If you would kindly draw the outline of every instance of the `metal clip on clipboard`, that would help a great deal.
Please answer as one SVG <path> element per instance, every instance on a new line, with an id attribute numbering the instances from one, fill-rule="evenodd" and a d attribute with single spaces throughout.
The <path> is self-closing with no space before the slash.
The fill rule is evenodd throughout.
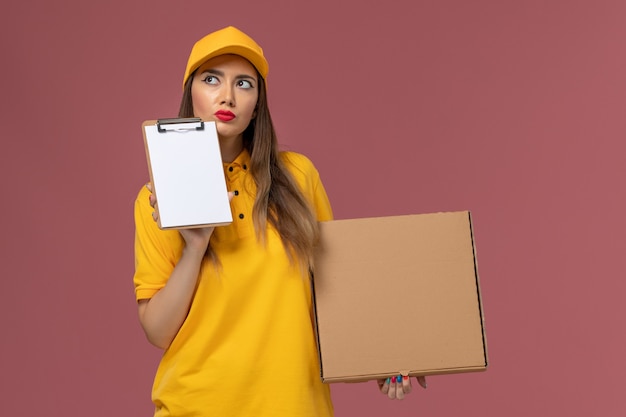
<path id="1" fill-rule="evenodd" d="M 167 118 L 165 119 L 158 119 L 156 123 L 157 129 L 159 133 L 165 133 L 168 131 L 175 131 L 194 130 L 199 131 L 204 130 L 204 122 L 199 118 Z"/>

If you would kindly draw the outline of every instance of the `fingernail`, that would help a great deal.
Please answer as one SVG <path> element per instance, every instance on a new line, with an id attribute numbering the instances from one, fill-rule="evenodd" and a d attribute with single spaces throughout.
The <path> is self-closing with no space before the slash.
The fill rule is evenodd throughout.
<path id="1" fill-rule="evenodd" d="M 387 378 L 385 383 L 389 384 L 391 380 L 391 378 Z"/>
<path id="2" fill-rule="evenodd" d="M 401 383 L 401 375 L 400 375 L 396 377 L 396 381 L 397 383 Z"/>
<path id="3" fill-rule="evenodd" d="M 404 381 L 405 380 L 409 379 L 409 376 L 403 376 Z"/>

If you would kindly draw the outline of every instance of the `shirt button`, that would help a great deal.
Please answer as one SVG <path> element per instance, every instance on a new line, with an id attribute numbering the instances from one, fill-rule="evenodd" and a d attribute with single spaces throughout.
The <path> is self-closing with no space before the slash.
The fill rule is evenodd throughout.
<path id="1" fill-rule="evenodd" d="M 234 192 L 233 192 L 235 196 L 238 196 L 239 195 L 239 191 L 238 190 L 234 190 Z"/>
<path id="2" fill-rule="evenodd" d="M 244 171 L 245 170 L 247 170 L 247 166 L 245 163 L 243 166 Z"/>
<path id="3" fill-rule="evenodd" d="M 233 167 L 232 166 L 228 168 L 229 172 L 233 172 Z"/>
<path id="4" fill-rule="evenodd" d="M 238 218 L 239 217 L 241 219 L 245 218 L 244 217 L 244 214 L 239 214 Z"/>

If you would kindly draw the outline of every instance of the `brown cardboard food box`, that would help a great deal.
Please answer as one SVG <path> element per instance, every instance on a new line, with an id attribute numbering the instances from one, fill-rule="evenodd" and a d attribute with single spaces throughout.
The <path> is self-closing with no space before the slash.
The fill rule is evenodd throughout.
<path id="1" fill-rule="evenodd" d="M 356 381 L 390 377 L 400 374 L 412 376 L 480 371 L 487 368 L 487 352 L 471 217 L 469 211 L 330 221 L 321 223 L 321 241 L 316 254 L 315 274 L 313 280 L 316 333 L 321 366 L 321 377 L 324 382 Z"/>

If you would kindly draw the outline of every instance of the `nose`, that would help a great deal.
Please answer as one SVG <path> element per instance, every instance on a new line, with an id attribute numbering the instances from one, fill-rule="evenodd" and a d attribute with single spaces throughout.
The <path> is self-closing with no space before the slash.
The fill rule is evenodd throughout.
<path id="1" fill-rule="evenodd" d="M 235 102 L 235 98 L 234 89 L 231 87 L 227 87 L 225 86 L 222 90 L 221 104 L 224 104 L 230 107 L 234 107 L 236 103 Z"/>

